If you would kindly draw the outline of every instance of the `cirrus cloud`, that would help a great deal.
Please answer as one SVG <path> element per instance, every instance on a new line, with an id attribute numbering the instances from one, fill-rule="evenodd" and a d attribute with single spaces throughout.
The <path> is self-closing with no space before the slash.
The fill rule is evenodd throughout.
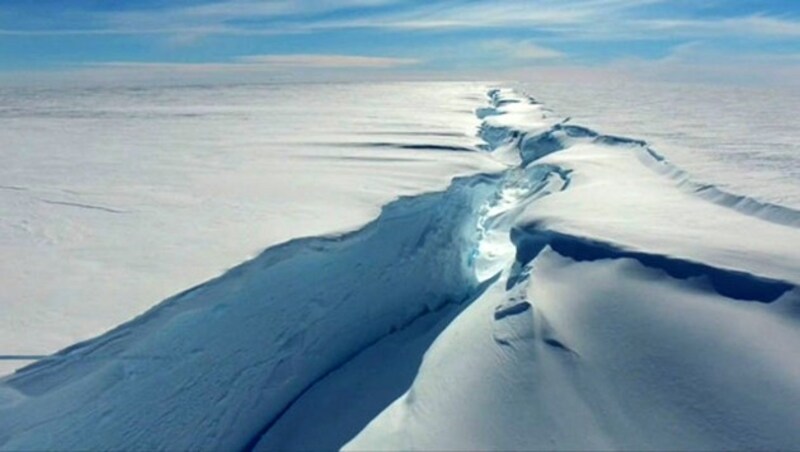
<path id="1" fill-rule="evenodd" d="M 239 57 L 237 61 L 247 64 L 264 65 L 276 68 L 371 68 L 376 69 L 391 68 L 418 64 L 420 61 L 416 59 L 405 58 L 326 54 L 289 54 L 287 55 L 251 55 Z"/>
<path id="2" fill-rule="evenodd" d="M 539 45 L 529 40 L 519 40 L 519 41 L 503 39 L 495 39 L 482 42 L 480 46 L 484 51 L 496 54 L 505 58 L 513 60 L 539 60 L 563 58 L 565 54 L 557 50 Z"/>

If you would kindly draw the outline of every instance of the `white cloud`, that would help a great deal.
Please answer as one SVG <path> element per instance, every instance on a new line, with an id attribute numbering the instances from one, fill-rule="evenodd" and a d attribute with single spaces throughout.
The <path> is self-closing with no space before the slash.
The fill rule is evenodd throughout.
<path id="1" fill-rule="evenodd" d="M 207 34 L 276 34 L 306 32 L 328 29 L 381 28 L 416 30 L 432 30 L 494 27 L 526 27 L 552 31 L 601 23 L 622 12 L 666 0 L 507 0 L 500 2 L 453 0 L 403 6 L 401 0 L 339 0 L 335 2 L 327 0 L 223 0 L 200 5 L 94 14 L 85 21 L 94 25 L 90 28 L 61 30 L 48 29 L 26 30 L 0 30 L 0 34 L 36 35 L 41 34 L 165 34 L 186 33 L 194 35 Z M 321 14 L 359 8 L 359 18 L 319 19 Z M 271 24 L 268 28 L 253 24 L 253 20 L 271 20 L 280 20 L 281 24 Z M 396 3 L 400 7 L 385 11 L 373 7 Z"/>
<path id="2" fill-rule="evenodd" d="M 644 20 L 638 21 L 633 25 L 639 28 L 673 36 L 677 35 L 699 37 L 717 37 L 734 35 L 751 36 L 784 37 L 791 38 L 800 36 L 800 22 L 776 17 L 770 17 L 762 15 L 750 15 L 752 16 L 737 17 L 724 19 L 684 20 L 672 20 L 668 19 L 654 20 Z"/>
<path id="3" fill-rule="evenodd" d="M 240 57 L 236 60 L 251 65 L 258 65 L 276 68 L 372 68 L 376 69 L 391 68 L 419 64 L 419 60 L 407 58 L 381 57 L 349 55 L 302 54 L 301 54 L 291 54 L 287 55 L 253 55 Z"/>
<path id="4" fill-rule="evenodd" d="M 168 76 L 172 77 L 206 75 L 219 75 L 234 76 L 241 75 L 254 76 L 261 75 L 270 76 L 293 73 L 298 71 L 305 72 L 343 69 L 354 70 L 375 70 L 388 69 L 418 64 L 419 60 L 408 58 L 400 58 L 352 55 L 292 54 L 285 55 L 248 55 L 239 57 L 230 62 L 210 63 L 181 63 L 159 62 L 120 61 L 89 63 L 75 70 L 90 75 L 105 75 L 113 79 L 135 78 L 146 75 L 155 77 Z"/>
<path id="5" fill-rule="evenodd" d="M 659 17 L 646 16 L 647 6 L 668 0 L 506 0 L 501 2 L 450 0 L 420 4 L 403 4 L 402 0 L 341 0 L 334 2 L 326 0 L 220 0 L 199 5 L 93 14 L 83 20 L 92 27 L 64 29 L 0 29 L 0 35 L 72 35 L 141 34 L 166 35 L 175 43 L 190 42 L 208 35 L 273 35 L 307 33 L 316 31 L 365 28 L 432 31 L 480 28 L 523 28 L 549 34 L 551 40 L 618 40 L 679 38 L 696 39 L 712 37 L 745 36 L 756 38 L 783 39 L 800 37 L 800 21 L 793 18 L 759 14 L 728 18 L 682 19 L 663 14 Z M 328 13 L 345 11 L 358 8 L 358 16 L 329 19 L 322 18 Z M 393 8 L 375 8 L 391 4 Z M 270 21 L 268 26 L 258 21 Z"/>
<path id="6" fill-rule="evenodd" d="M 674 46 L 665 57 L 651 60 L 639 58 L 627 58 L 614 61 L 605 65 L 604 69 L 617 74 L 622 74 L 649 81 L 684 82 L 695 82 L 715 84 L 730 84 L 772 86 L 785 85 L 800 86 L 800 54 L 761 53 L 743 52 L 733 54 L 702 41 L 694 41 Z"/>
<path id="7" fill-rule="evenodd" d="M 527 40 L 516 41 L 501 39 L 483 41 L 480 45 L 482 50 L 513 60 L 532 60 L 555 59 L 565 57 L 564 53 L 550 48 L 541 46 L 531 41 Z"/>
<path id="8" fill-rule="evenodd" d="M 113 27 L 121 27 L 127 29 L 136 28 L 146 30 L 158 30 L 166 28 L 183 28 L 217 26 L 233 21 L 240 20 L 268 19 L 320 14 L 355 8 L 368 8 L 393 3 L 397 0 L 338 0 L 334 2 L 325 0 L 224 0 L 192 6 L 182 6 L 149 10 L 136 10 L 99 14 L 97 19 L 104 20 Z"/>
<path id="9" fill-rule="evenodd" d="M 355 80 L 376 80 L 391 79 L 407 72 L 390 70 L 422 63 L 416 59 L 379 56 L 307 54 L 280 54 L 242 56 L 225 62 L 203 63 L 147 62 L 128 61 L 96 62 L 77 65 L 55 71 L 38 71 L 4 74 L 0 71 L 0 86 L 6 85 L 81 86 L 105 85 L 118 86 L 207 84 L 224 83 L 247 83 Z"/>
<path id="10" fill-rule="evenodd" d="M 507 0 L 502 2 L 464 2 L 460 1 L 440 2 L 391 13 L 374 15 L 365 18 L 324 21 L 308 24 L 309 28 L 385 28 L 419 30 L 431 30 L 459 28 L 477 28 L 514 26 L 545 27 L 584 23 L 595 17 L 596 11 L 587 0 L 557 1 L 545 0 L 534 3 L 527 1 Z"/>

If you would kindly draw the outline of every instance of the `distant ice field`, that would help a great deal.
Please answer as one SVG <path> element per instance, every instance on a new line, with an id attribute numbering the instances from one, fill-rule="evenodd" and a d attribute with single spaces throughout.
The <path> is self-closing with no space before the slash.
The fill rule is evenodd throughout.
<path id="1" fill-rule="evenodd" d="M 165 298 L 215 276 L 271 246 L 298 237 L 339 233 L 358 228 L 378 216 L 381 206 L 401 196 L 445 189 L 455 176 L 501 169 L 498 163 L 474 150 L 478 122 L 471 110 L 485 100 L 485 85 L 476 83 L 367 84 L 363 83 L 159 88 L 36 89 L 0 91 L 0 331 L 0 375 L 26 363 L 12 358 L 47 354 L 100 333 L 135 316 Z"/>
<path id="2" fill-rule="evenodd" d="M 78 340 L 89 338 L 133 317 L 167 297 L 206 280 L 276 244 L 298 237 L 332 234 L 358 228 L 378 215 L 382 206 L 396 198 L 445 189 L 453 177 L 502 170 L 501 159 L 488 157 L 478 149 L 476 108 L 484 103 L 489 83 L 358 83 L 350 84 L 293 84 L 166 88 L 28 89 L 0 90 L 0 303 L 0 374 L 29 362 L 23 358 L 49 354 Z M 629 83 L 550 83 L 523 83 L 523 89 L 561 117 L 605 133 L 642 139 L 697 180 L 765 201 L 800 209 L 800 163 L 795 112 L 800 93 L 765 89 Z"/>
<path id="3" fill-rule="evenodd" d="M 588 126 L 606 133 L 645 140 L 661 154 L 702 182 L 714 184 L 723 189 L 800 210 L 800 117 L 797 113 L 800 102 L 800 88 L 783 86 L 776 87 L 665 83 L 597 79 L 590 82 L 557 82 L 551 81 L 522 83 L 521 87 L 560 115 L 571 118 L 574 123 Z"/>
<path id="4" fill-rule="evenodd" d="M 5 240 L 9 308 L 3 331 L 11 346 L 31 346 L 43 336 L 66 343 L 66 329 L 91 335 L 87 325 L 114 329 L 61 350 L 0 379 L 0 449 L 19 450 L 789 450 L 799 443 L 800 367 L 800 211 L 705 182 L 671 162 L 672 157 L 647 142 L 565 118 L 526 93 L 504 86 L 442 83 L 205 88 L 101 94 L 103 109 L 89 102 L 89 122 L 47 118 L 22 121 L 40 129 L 19 144 L 50 138 L 9 164 L 5 219 L 18 235 Z M 181 283 L 179 292 L 143 312 L 145 290 L 170 290 Z M 227 272 L 193 286 L 191 280 L 238 260 Z M 32 326 L 21 323 L 35 308 L 54 315 Z M 243 251 L 256 245 L 267 249 L 242 262 Z M 137 108 L 116 111 L 121 100 Z M 707 173 L 731 175 L 729 166 Z"/>

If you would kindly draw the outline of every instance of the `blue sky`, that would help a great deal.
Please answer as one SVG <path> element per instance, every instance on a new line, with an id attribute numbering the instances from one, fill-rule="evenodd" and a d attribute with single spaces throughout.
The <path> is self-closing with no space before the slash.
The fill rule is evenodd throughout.
<path id="1" fill-rule="evenodd" d="M 439 2 L 384 0 L 201 0 L 4 0 L 0 5 L 0 72 L 6 79 L 44 73 L 99 73 L 114 76 L 137 74 L 245 74 L 263 76 L 294 73 L 328 73 L 461 74 L 561 68 L 583 68 L 599 70 L 623 66 L 631 70 L 707 70 L 737 67 L 744 71 L 759 67 L 796 69 L 800 61 L 800 0 L 573 0 L 491 1 L 457 0 Z"/>

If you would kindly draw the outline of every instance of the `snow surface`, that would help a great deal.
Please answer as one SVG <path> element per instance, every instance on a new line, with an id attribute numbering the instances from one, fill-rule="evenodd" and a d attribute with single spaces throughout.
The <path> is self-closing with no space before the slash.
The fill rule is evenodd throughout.
<path id="1" fill-rule="evenodd" d="M 791 449 L 800 443 L 800 354 L 800 211 L 705 184 L 674 166 L 646 142 L 602 134 L 559 117 L 536 101 L 511 89 L 492 89 L 476 84 L 409 85 L 395 91 L 394 104 L 411 130 L 398 134 L 395 112 L 364 120 L 378 130 L 392 124 L 393 137 L 361 143 L 346 135 L 334 159 L 331 138 L 324 140 L 325 162 L 343 160 L 337 170 L 346 172 L 354 153 L 370 161 L 392 151 L 381 196 L 391 200 L 401 187 L 418 194 L 385 203 L 377 216 L 367 208 L 347 210 L 357 222 L 377 217 L 364 227 L 345 234 L 293 240 L 271 248 L 214 279 L 175 295 L 114 330 L 45 358 L 0 380 L 0 447 L 11 450 L 88 449 L 422 450 L 617 449 Z M 446 158 L 444 169 L 424 171 L 407 168 L 404 180 L 391 178 L 395 166 L 413 154 L 433 167 Z M 364 176 L 351 172 L 319 181 L 322 170 L 312 176 L 321 193 Z M 423 98 L 428 91 L 434 114 L 409 103 L 413 92 Z M 373 114 L 356 109 L 339 124 L 352 131 L 352 121 Z M 389 85 L 375 85 L 373 94 L 390 92 Z M 294 141 L 299 156 L 312 146 Z M 273 188 L 272 194 L 289 190 L 289 183 Z M 316 93 L 333 96 L 346 86 Z M 331 101 L 309 96 L 303 104 Z M 338 188 L 356 197 L 360 188 Z M 437 183 L 461 173 L 446 187 Z M 291 129 L 296 117 L 279 124 Z"/>
<path id="2" fill-rule="evenodd" d="M 45 355 L 105 331 L 137 315 L 160 300 L 217 275 L 270 246 L 298 237 L 337 233 L 357 228 L 378 216 L 381 206 L 401 196 L 444 189 L 453 177 L 502 168 L 483 154 L 454 151 L 474 149 L 478 119 L 470 112 L 483 98 L 484 86 L 468 83 L 262 85 L 222 87 L 0 91 L 0 230 L 2 290 L 0 298 L 0 356 Z M 26 361 L 1 360 L 0 373 L 8 373 Z"/>
<path id="3" fill-rule="evenodd" d="M 711 198 L 641 142 L 600 135 L 588 129 L 558 125 L 541 135 L 515 138 L 527 168 L 543 166 L 566 176 L 568 182 L 558 191 L 525 202 L 523 211 L 516 215 L 509 240 L 515 244 L 516 256 L 497 281 L 463 311 L 433 343 L 411 388 L 344 447 L 351 450 L 406 449 L 435 450 L 602 450 L 606 449 L 667 450 L 793 449 L 799 442 L 797 406 L 800 402 L 800 368 L 798 316 L 800 312 L 800 232 L 797 212 L 749 200 L 719 191 Z M 501 98 L 514 98 L 513 93 L 500 93 Z"/>
<path id="4" fill-rule="evenodd" d="M 537 99 L 560 114 L 571 117 L 573 121 L 606 133 L 644 139 L 658 152 L 703 182 L 713 184 L 725 190 L 800 210 L 800 167 L 797 130 L 800 126 L 796 112 L 800 99 L 800 88 L 771 86 L 762 84 L 742 85 L 719 83 L 670 83 L 636 80 L 629 77 L 598 77 L 587 80 L 571 77 L 565 80 L 543 79 L 520 84 L 523 89 L 536 94 Z"/>

